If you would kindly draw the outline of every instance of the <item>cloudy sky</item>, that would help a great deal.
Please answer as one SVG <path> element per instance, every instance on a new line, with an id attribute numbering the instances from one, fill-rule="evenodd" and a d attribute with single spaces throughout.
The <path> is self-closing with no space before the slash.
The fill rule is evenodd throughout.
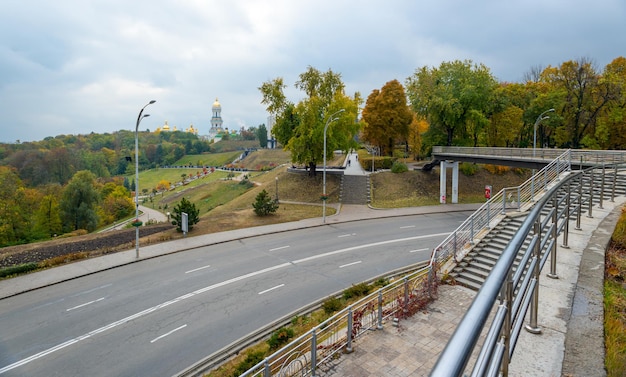
<path id="1" fill-rule="evenodd" d="M 209 132 L 212 105 L 217 96 L 221 104 L 224 126 L 231 128 L 254 127 L 266 122 L 267 116 L 258 88 L 263 82 L 279 77 L 285 78 L 288 98 L 296 103 L 302 95 L 292 87 L 298 76 L 310 65 L 322 71 L 330 69 L 341 74 L 348 94 L 359 91 L 364 97 L 394 78 L 402 82 L 422 66 L 439 66 L 440 62 L 466 59 L 485 64 L 499 81 L 518 82 L 533 67 L 545 67 L 584 57 L 592 59 L 599 70 L 614 59 L 626 55 L 626 2 L 622 0 L 440 0 L 426 1 L 404 0 L 265 0 L 0 0 L 0 142 L 33 141 L 61 134 L 79 134 L 113 132 L 121 129 L 134 130 L 138 112 L 151 99 L 158 101 L 145 110 L 152 115 L 142 121 L 140 128 L 154 130 L 166 122 L 181 129 L 193 124 L 203 135 Z"/>

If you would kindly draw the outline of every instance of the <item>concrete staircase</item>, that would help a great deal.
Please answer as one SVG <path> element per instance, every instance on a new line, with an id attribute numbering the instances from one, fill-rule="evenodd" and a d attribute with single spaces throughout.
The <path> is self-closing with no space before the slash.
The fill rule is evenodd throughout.
<path id="1" fill-rule="evenodd" d="M 452 271 L 450 275 L 457 283 L 473 290 L 478 291 L 486 278 L 504 250 L 526 217 L 524 213 L 513 212 L 509 214 L 480 241 Z M 611 175 L 605 176 L 603 201 L 610 201 L 612 195 L 619 196 L 626 195 L 626 175 L 619 174 L 615 177 Z M 582 191 L 583 201 L 587 201 L 591 193 L 591 184 L 593 181 L 593 208 L 599 207 L 602 188 L 601 178 L 586 176 L 583 181 L 583 187 Z M 578 204 L 574 199 L 570 204 L 570 221 L 576 221 L 575 209 Z M 553 202 L 549 202 L 542 211 L 544 217 L 551 211 Z M 582 204 L 581 215 L 588 213 L 588 204 Z M 566 188 L 562 188 L 558 194 L 559 198 L 566 195 Z M 515 270 L 522 255 L 518 255 L 514 264 Z M 616 184 L 613 190 L 612 183 L 616 178 Z M 579 183 L 573 181 L 572 186 Z M 527 245 L 521 249 L 526 250 Z M 580 180 L 580 177 L 575 179 Z"/>
<path id="2" fill-rule="evenodd" d="M 347 175 L 343 174 L 341 181 L 341 199 L 342 204 L 352 204 L 365 205 L 370 202 L 370 188 L 369 175 Z"/>

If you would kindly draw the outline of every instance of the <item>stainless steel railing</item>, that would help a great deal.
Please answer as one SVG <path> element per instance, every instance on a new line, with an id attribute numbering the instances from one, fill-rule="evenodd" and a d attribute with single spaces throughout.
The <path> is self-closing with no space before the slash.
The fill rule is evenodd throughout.
<path id="1" fill-rule="evenodd" d="M 617 180 L 613 179 L 611 187 L 604 186 L 604 176 L 611 173 L 616 179 L 618 170 L 624 170 L 624 166 L 613 165 L 609 167 L 603 165 L 569 174 L 552 187 L 533 207 L 485 281 L 448 343 L 431 372 L 431 376 L 464 376 L 472 353 L 484 328 L 488 329 L 485 340 L 471 372 L 471 376 L 507 376 L 509 364 L 521 329 L 525 327 L 530 332 L 539 332 L 537 321 L 538 312 L 539 276 L 545 264 L 550 260 L 550 271 L 548 277 L 557 278 L 556 245 L 558 235 L 563 233 L 563 243 L 566 247 L 570 219 L 575 216 L 579 228 L 581 212 L 586 209 L 591 212 L 594 201 L 602 207 L 602 198 L 609 195 L 613 201 Z M 497 308 L 491 323 L 486 323 L 495 304 Z M 529 323 L 524 325 L 527 313 L 529 313 Z M 521 261 L 516 265 L 516 259 Z"/>

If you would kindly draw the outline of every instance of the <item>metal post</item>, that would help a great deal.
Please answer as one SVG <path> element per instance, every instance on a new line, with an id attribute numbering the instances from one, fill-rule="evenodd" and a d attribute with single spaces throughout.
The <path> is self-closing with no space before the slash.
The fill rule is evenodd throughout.
<path id="1" fill-rule="evenodd" d="M 584 170 L 581 174 L 579 183 L 578 188 L 578 199 L 577 212 L 576 225 L 575 229 L 577 230 L 581 230 L 581 222 L 582 200 L 582 189 L 584 178 Z"/>
<path id="2" fill-rule="evenodd" d="M 614 174 L 611 192 L 611 202 L 614 202 L 615 194 L 615 190 L 617 182 L 617 166 L 615 163 L 613 166 L 614 170 Z"/>
<path id="3" fill-rule="evenodd" d="M 490 201 L 487 201 L 487 218 L 487 222 L 486 229 L 490 229 Z"/>
<path id="4" fill-rule="evenodd" d="M 563 242 L 562 247 L 567 249 L 568 247 L 569 249 L 568 242 L 569 226 L 570 216 L 571 194 L 571 179 L 568 183 L 567 187 L 566 206 L 565 221 L 564 225 Z"/>
<path id="5" fill-rule="evenodd" d="M 524 327 L 529 332 L 535 334 L 541 334 L 541 329 L 537 326 L 539 285 L 541 252 L 541 222 L 538 218 L 534 225 L 534 231 L 537 241 L 535 245 L 534 254 L 535 263 L 532 280 L 534 281 L 534 286 L 531 300 L 530 315 L 530 323 Z"/>
<path id="6" fill-rule="evenodd" d="M 595 177 L 596 169 L 594 168 L 595 169 L 591 169 L 591 178 L 589 181 L 589 206 L 587 209 L 587 217 L 591 219 L 593 219 L 593 180 Z"/>
<path id="7" fill-rule="evenodd" d="M 270 365 L 269 362 L 268 358 L 265 358 L 264 363 L 264 377 L 270 377 L 271 375 Z"/>
<path id="8" fill-rule="evenodd" d="M 504 188 L 503 191 L 503 197 L 502 201 L 503 203 L 501 215 L 502 214 L 504 215 L 506 212 L 506 199 L 507 201 L 506 192 L 506 188 Z"/>
<path id="9" fill-rule="evenodd" d="M 316 334 L 315 327 L 311 332 L 311 377 L 315 377 L 316 368 L 317 360 L 317 349 Z"/>
<path id="10" fill-rule="evenodd" d="M 352 341 L 353 333 L 352 335 L 353 327 L 353 315 L 351 306 L 348 307 L 347 336 L 346 353 L 350 353 L 353 351 L 352 346 Z"/>
<path id="11" fill-rule="evenodd" d="M 382 331 L 383 327 L 383 299 L 382 290 L 379 290 L 378 299 L 378 308 L 377 329 Z"/>
<path id="12" fill-rule="evenodd" d="M 406 276 L 404 279 L 404 305 L 403 312 L 406 316 L 406 314 L 408 311 L 409 290 L 408 279 Z"/>
<path id="13" fill-rule="evenodd" d="M 517 191 L 517 206 L 518 212 L 521 211 L 521 186 L 518 186 Z"/>
<path id="14" fill-rule="evenodd" d="M 558 210 L 557 206 L 558 202 L 558 198 L 556 194 L 553 198 L 553 202 L 554 212 L 552 218 L 552 227 L 551 236 L 553 240 L 551 254 L 551 260 L 550 271 L 547 276 L 554 279 L 558 279 L 558 276 L 556 272 L 557 252 L 557 238 L 558 216 Z"/>
<path id="15" fill-rule="evenodd" d="M 470 244 L 473 245 L 474 245 L 474 217 L 473 213 L 470 217 Z"/>
<path id="16" fill-rule="evenodd" d="M 503 354 L 503 358 L 501 368 L 502 376 L 507 377 L 510 360 L 510 355 L 509 357 L 511 346 L 510 342 L 511 334 L 511 326 L 512 320 L 511 316 L 513 296 L 513 285 L 512 276 L 509 272 L 507 279 L 506 287 L 505 291 L 506 301 L 506 306 L 507 310 L 505 316 L 505 321 L 502 335 L 502 339 L 504 344 L 505 349 Z"/>
<path id="17" fill-rule="evenodd" d="M 275 177 L 275 202 L 277 203 L 279 202 L 278 189 L 278 177 Z"/>
<path id="18" fill-rule="evenodd" d="M 456 230 L 453 234 L 453 245 L 455 257 L 453 258 L 456 260 L 457 251 L 458 251 L 457 237 L 457 233 Z"/>
<path id="19" fill-rule="evenodd" d="M 604 195 L 605 177 L 605 166 L 603 162 L 602 166 L 602 170 L 601 185 L 599 201 L 599 207 L 597 208 L 603 209 L 603 199 Z"/>
<path id="20" fill-rule="evenodd" d="M 138 197 L 139 193 L 139 180 L 138 157 L 138 130 L 140 123 L 142 119 L 149 116 L 149 114 L 143 114 L 144 109 L 151 104 L 155 103 L 155 100 L 152 100 L 140 110 L 136 123 L 135 136 L 135 205 L 136 203 L 135 220 L 133 220 L 139 222 L 139 201 Z M 136 238 L 135 242 L 136 250 L 136 258 L 139 259 L 139 226 L 136 226 Z"/>

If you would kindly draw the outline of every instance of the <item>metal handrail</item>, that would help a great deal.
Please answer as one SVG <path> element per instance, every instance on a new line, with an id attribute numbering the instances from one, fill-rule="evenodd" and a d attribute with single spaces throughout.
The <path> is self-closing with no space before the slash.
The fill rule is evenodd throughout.
<path id="1" fill-rule="evenodd" d="M 584 171 L 572 172 L 555 184 L 534 206 L 505 249 L 482 286 L 445 348 L 431 372 L 430 376 L 463 376 L 473 351 L 484 328 L 489 325 L 489 330 L 478 357 L 473 367 L 472 376 L 484 376 L 507 375 L 509 363 L 527 314 L 530 309 L 530 322 L 525 328 L 532 333 L 538 331 L 537 323 L 539 279 L 539 274 L 546 263 L 550 260 L 550 272 L 547 277 L 556 277 L 556 238 L 564 231 L 564 244 L 566 245 L 568 223 L 574 214 L 579 224 L 582 209 L 587 202 L 592 207 L 594 191 L 599 191 L 600 198 L 607 196 L 608 190 L 603 186 L 593 186 L 593 180 L 598 170 L 602 170 L 600 174 L 606 174 L 606 166 L 589 168 Z M 585 199 L 582 195 L 582 186 L 588 182 L 592 184 L 589 196 Z M 487 320 L 498 299 L 501 303 L 497 306 L 494 318 L 488 325 Z M 611 166 L 609 170 L 614 170 L 615 174 L 625 167 Z M 515 260 L 521 256 L 521 262 L 514 268 Z"/>
<path id="2" fill-rule="evenodd" d="M 287 345 L 267 357 L 244 373 L 240 377 L 286 375 L 309 375 L 314 376 L 319 365 L 332 358 L 339 352 L 351 352 L 353 341 L 363 335 L 370 330 L 382 329 L 383 322 L 391 318 L 404 318 L 434 299 L 436 280 L 432 274 L 433 268 L 429 265 L 378 290 L 337 313 Z"/>
<path id="3" fill-rule="evenodd" d="M 466 155 L 495 156 L 542 160 L 554 160 L 567 151 L 571 151 L 571 164 L 589 164 L 602 165 L 600 164 L 612 165 L 626 163 L 626 151 L 594 150 L 573 149 L 575 150 L 550 148 L 514 148 L 492 147 L 468 147 L 446 146 L 434 146 L 432 150 L 433 154 L 453 154 Z"/>
<path id="4" fill-rule="evenodd" d="M 539 197 L 553 185 L 557 182 L 562 174 L 571 170 L 571 150 L 566 150 L 551 162 L 521 185 L 516 187 L 504 188 L 494 195 L 484 204 L 470 216 L 453 232 L 436 247 L 431 258 L 431 263 L 436 263 L 440 266 L 445 266 L 452 258 L 456 264 L 470 251 L 474 244 L 476 239 L 487 233 L 490 229 L 503 219 L 508 210 L 524 211 L 532 205 L 535 201 Z"/>

